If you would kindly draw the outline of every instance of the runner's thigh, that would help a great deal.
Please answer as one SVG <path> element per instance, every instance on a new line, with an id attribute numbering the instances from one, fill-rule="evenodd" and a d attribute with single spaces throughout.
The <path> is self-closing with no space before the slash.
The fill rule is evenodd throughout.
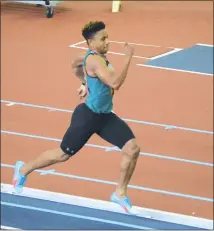
<path id="1" fill-rule="evenodd" d="M 72 155 L 76 154 L 87 142 L 92 135 L 94 134 L 96 123 L 96 119 L 93 112 L 92 112 L 84 103 L 77 106 L 73 113 L 70 125 L 66 132 L 65 133 L 60 146 L 63 152 L 67 154 Z"/>
<path id="2" fill-rule="evenodd" d="M 129 126 L 120 118 L 115 114 L 114 113 L 110 113 L 107 118 L 106 120 L 106 124 L 104 126 L 97 134 L 102 138 L 113 145 L 119 147 L 121 150 L 125 144 L 130 140 L 135 138 L 135 136 Z"/>

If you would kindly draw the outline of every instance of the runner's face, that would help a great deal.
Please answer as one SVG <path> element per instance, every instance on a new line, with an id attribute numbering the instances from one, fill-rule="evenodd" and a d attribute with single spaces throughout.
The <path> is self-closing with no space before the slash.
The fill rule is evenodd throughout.
<path id="1" fill-rule="evenodd" d="M 106 54 L 108 52 L 109 46 L 108 34 L 107 34 L 106 30 L 102 30 L 98 32 L 94 35 L 94 36 L 91 42 L 92 42 L 93 49 L 95 49 L 98 53 L 102 54 Z"/>

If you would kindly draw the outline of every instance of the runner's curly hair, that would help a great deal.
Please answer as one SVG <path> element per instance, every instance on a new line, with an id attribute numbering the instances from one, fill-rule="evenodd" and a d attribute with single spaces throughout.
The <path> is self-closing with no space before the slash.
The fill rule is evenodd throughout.
<path id="1" fill-rule="evenodd" d="M 104 22 L 100 21 L 91 21 L 83 27 L 82 31 L 82 35 L 86 40 L 87 42 L 87 40 L 92 38 L 95 34 L 97 32 L 101 30 L 105 29 L 105 25 Z"/>

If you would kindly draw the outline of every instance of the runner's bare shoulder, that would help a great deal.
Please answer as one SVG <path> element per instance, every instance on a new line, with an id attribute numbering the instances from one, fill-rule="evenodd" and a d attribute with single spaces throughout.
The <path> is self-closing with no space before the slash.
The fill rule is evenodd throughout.
<path id="1" fill-rule="evenodd" d="M 87 58 L 86 63 L 86 65 L 88 74 L 92 73 L 92 76 L 95 76 L 99 78 L 105 82 L 106 82 L 106 79 L 110 78 L 112 75 L 112 70 L 107 67 L 105 59 L 98 55 L 91 55 Z"/>

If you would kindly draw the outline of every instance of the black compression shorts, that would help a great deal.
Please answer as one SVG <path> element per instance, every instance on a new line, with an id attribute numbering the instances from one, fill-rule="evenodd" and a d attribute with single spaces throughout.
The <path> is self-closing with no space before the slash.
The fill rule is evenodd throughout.
<path id="1" fill-rule="evenodd" d="M 99 114 L 94 112 L 90 109 L 88 107 L 85 103 L 80 103 L 75 109 L 72 116 L 70 125 L 63 137 L 62 141 L 60 146 L 64 153 L 71 155 L 75 154 L 86 144 L 89 139 L 93 134 L 97 134 L 106 141 L 119 148 L 122 149 L 127 142 L 135 137 L 132 131 L 126 123 L 115 114 L 113 112 L 106 114 Z"/>

